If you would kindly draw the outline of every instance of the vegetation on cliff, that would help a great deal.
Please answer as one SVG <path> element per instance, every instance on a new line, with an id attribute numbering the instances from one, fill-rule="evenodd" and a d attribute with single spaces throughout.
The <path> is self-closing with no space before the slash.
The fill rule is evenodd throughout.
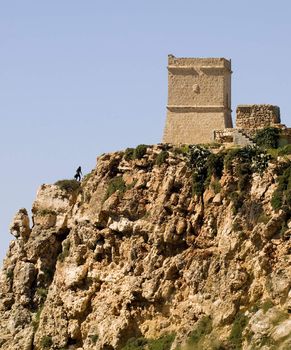
<path id="1" fill-rule="evenodd" d="M 12 242 L 1 274 L 0 297 L 0 350 L 27 349 L 125 350 L 224 349 L 289 349 L 291 340 L 290 267 L 290 161 L 288 157 L 272 158 L 267 151 L 256 147 L 225 150 L 216 147 L 159 145 L 151 146 L 140 145 L 136 148 L 99 156 L 97 167 L 77 185 L 69 180 L 42 186 L 33 205 L 33 226 L 30 228 L 27 210 L 18 211 L 10 229 L 16 239 Z"/>

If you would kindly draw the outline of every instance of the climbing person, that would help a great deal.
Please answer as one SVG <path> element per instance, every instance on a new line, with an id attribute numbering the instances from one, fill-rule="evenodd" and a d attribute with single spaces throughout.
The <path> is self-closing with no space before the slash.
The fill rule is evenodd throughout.
<path id="1" fill-rule="evenodd" d="M 79 166 L 76 171 L 75 177 L 74 175 L 75 180 L 80 181 L 81 179 L 82 171 L 81 170 L 81 166 Z"/>

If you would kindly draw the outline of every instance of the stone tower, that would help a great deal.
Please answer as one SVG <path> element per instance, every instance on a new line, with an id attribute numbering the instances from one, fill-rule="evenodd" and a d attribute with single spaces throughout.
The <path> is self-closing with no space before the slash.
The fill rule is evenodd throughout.
<path id="1" fill-rule="evenodd" d="M 177 58 L 172 55 L 168 55 L 168 99 L 166 124 L 164 132 L 163 143 L 169 143 L 178 144 L 182 143 L 186 144 L 209 143 L 214 141 L 214 129 L 219 129 L 232 128 L 231 109 L 231 61 L 221 58 Z"/>

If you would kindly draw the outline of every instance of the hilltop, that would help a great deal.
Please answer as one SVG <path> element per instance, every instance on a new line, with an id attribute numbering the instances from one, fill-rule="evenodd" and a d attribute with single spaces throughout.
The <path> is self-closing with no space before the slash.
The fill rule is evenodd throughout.
<path id="1" fill-rule="evenodd" d="M 79 349 L 77 350 L 192 349 L 289 349 L 291 345 L 291 303 L 290 296 L 291 272 L 290 263 L 291 241 L 290 200 L 291 168 L 288 156 L 270 155 L 256 147 L 247 147 L 230 149 L 193 146 L 178 147 L 160 144 L 153 146 L 141 145 L 134 149 L 102 155 L 97 160 L 96 168 L 79 183 L 73 180 L 62 180 L 53 185 L 41 185 L 32 208 L 32 224 L 25 209 L 21 209 L 16 215 L 11 225 L 11 233 L 16 237 L 10 244 L 1 274 L 0 297 L 0 350 Z"/>

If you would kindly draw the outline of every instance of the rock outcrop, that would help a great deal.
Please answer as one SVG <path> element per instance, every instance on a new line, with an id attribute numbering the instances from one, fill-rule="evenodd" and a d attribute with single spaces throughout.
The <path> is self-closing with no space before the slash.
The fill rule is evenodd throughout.
<path id="1" fill-rule="evenodd" d="M 231 196 L 240 181 L 233 171 L 225 170 L 219 178 L 212 176 L 201 195 L 193 194 L 193 172 L 183 152 L 166 145 L 159 145 L 147 148 L 133 156 L 133 150 L 102 155 L 98 160 L 96 169 L 84 178 L 79 186 L 70 186 L 70 182 L 41 186 L 32 209 L 32 229 L 26 210 L 21 208 L 10 227 L 15 238 L 10 245 L 1 274 L 0 297 L 0 350 L 76 349 L 80 350 L 141 349 L 291 349 L 291 277 L 290 256 L 291 246 L 288 208 L 274 210 L 270 202 L 277 187 L 277 170 L 281 165 L 274 160 L 261 175 L 253 172 L 249 182 L 245 187 L 243 201 L 238 204 Z"/>

